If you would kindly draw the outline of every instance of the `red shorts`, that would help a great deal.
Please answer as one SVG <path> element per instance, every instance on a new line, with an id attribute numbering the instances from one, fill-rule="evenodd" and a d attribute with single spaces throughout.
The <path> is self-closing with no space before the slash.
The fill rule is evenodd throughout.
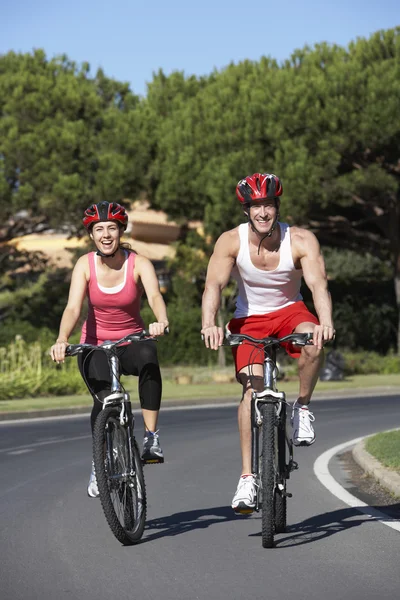
<path id="1" fill-rule="evenodd" d="M 302 301 L 298 301 L 287 307 L 264 315 L 256 315 L 240 318 L 234 318 L 229 322 L 228 327 L 231 333 L 240 333 L 249 335 L 256 338 L 261 338 L 269 336 L 274 337 L 282 337 L 290 334 L 302 323 L 309 322 L 319 325 L 317 317 L 310 312 Z M 256 350 L 254 346 L 245 341 L 240 346 L 232 347 L 232 350 L 237 373 L 243 368 L 250 364 L 263 364 L 264 354 Z M 290 344 L 285 345 L 285 350 L 292 358 L 299 358 L 302 351 Z"/>

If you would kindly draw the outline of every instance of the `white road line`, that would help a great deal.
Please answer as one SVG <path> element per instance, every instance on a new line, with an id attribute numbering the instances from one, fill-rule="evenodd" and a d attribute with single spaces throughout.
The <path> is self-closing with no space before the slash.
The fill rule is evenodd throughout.
<path id="1" fill-rule="evenodd" d="M 2 426 L 28 424 L 37 422 L 56 421 L 79 419 L 88 419 L 90 415 L 90 411 L 89 408 L 87 413 L 77 413 L 64 415 L 41 416 L 37 417 L 5 420 L 0 421 L 0 429 Z M 239 395 L 238 400 L 234 402 L 213 403 L 203 404 L 202 403 L 190 405 L 162 406 L 161 411 L 164 412 L 170 412 L 188 410 L 215 409 L 238 407 L 239 401 Z M 135 408 L 131 411 L 134 415 L 141 414 L 141 408 Z"/>
<path id="2" fill-rule="evenodd" d="M 400 532 L 400 522 L 396 519 L 392 519 L 383 513 L 368 505 L 351 494 L 340 485 L 331 475 L 328 468 L 329 462 L 334 455 L 356 444 L 364 438 L 360 437 L 336 446 L 326 451 L 318 457 L 314 464 L 314 472 L 319 481 L 334 495 L 346 504 L 365 514 L 387 526 Z"/>
<path id="3" fill-rule="evenodd" d="M 81 435 L 79 436 L 71 437 L 59 439 L 52 439 L 45 441 L 37 442 L 33 442 L 29 444 L 13 447 L 8 448 L 0 449 L 0 453 L 7 453 L 9 454 L 18 452 L 21 453 L 21 451 L 26 450 L 30 451 L 38 447 L 61 443 L 74 441 L 78 441 L 92 437 L 89 435 Z"/>
<path id="4" fill-rule="evenodd" d="M 33 449 L 31 448 L 27 448 L 25 449 L 24 449 L 13 451 L 8 452 L 8 454 L 13 455 L 19 455 L 28 453 L 33 451 Z"/>

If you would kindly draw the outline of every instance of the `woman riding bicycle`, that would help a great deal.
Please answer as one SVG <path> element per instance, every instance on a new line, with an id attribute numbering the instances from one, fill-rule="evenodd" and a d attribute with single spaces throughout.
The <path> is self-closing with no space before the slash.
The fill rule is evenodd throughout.
<path id="1" fill-rule="evenodd" d="M 68 341 L 80 316 L 85 295 L 88 299 L 88 316 L 82 328 L 81 342 L 98 345 L 107 340 L 115 341 L 129 334 L 136 333 L 145 329 L 140 313 L 140 301 L 144 290 L 156 320 L 148 326 L 150 334 L 156 336 L 163 335 L 168 323 L 166 307 L 160 291 L 157 276 L 150 260 L 133 252 L 128 245 L 120 243 L 129 218 L 124 207 L 117 203 L 104 201 L 88 207 L 84 212 L 83 223 L 95 245 L 96 251 L 81 256 L 73 269 L 68 301 L 61 320 L 57 341 L 51 348 L 52 359 L 58 363 L 63 362 Z M 142 461 L 163 462 L 164 458 L 158 437 L 157 423 L 161 400 L 162 384 L 155 342 L 150 340 L 144 344 L 130 344 L 117 349 L 123 373 L 138 376 L 138 386 L 145 430 L 142 457 Z M 110 393 L 111 383 L 107 358 L 103 352 L 87 352 L 78 355 L 78 366 L 94 401 L 91 417 L 92 433 L 96 418 L 102 408 L 103 399 Z M 99 496 L 93 465 L 87 492 L 90 497 Z"/>

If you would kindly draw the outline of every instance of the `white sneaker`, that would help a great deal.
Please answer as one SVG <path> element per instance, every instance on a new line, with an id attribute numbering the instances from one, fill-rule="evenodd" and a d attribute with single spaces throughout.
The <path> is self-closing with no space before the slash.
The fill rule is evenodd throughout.
<path id="1" fill-rule="evenodd" d="M 250 474 L 240 477 L 236 492 L 233 498 L 231 506 L 236 513 L 243 514 L 248 514 L 252 513 L 255 507 L 256 491 L 257 493 L 256 483 L 254 475 Z"/>
<path id="2" fill-rule="evenodd" d="M 95 473 L 94 464 L 92 461 L 92 468 L 91 472 L 88 486 L 87 491 L 89 497 L 93 498 L 97 498 L 99 495 L 99 491 L 98 489 L 96 476 Z"/>
<path id="3" fill-rule="evenodd" d="M 312 424 L 315 420 L 314 414 L 310 412 L 307 405 L 301 405 L 296 401 L 293 406 L 292 413 L 291 422 L 293 430 L 292 435 L 293 444 L 296 446 L 308 446 L 314 443 L 315 439 L 315 433 Z"/>
<path id="4" fill-rule="evenodd" d="M 162 449 L 160 445 L 158 430 L 153 433 L 148 431 L 147 431 L 144 438 L 143 443 L 143 449 L 141 457 L 142 461 L 146 464 L 157 463 L 164 463 L 164 457 Z"/>

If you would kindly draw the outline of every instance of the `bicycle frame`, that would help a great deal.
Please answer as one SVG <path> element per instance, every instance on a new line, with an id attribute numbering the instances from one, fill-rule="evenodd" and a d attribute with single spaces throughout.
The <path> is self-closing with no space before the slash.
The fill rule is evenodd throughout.
<path id="1" fill-rule="evenodd" d="M 260 403 L 271 403 L 278 405 L 277 414 L 279 414 L 282 401 L 285 401 L 285 393 L 276 391 L 276 374 L 275 351 L 270 349 L 265 349 L 264 366 L 264 389 L 260 392 L 252 391 L 251 408 L 252 438 L 252 473 L 258 475 L 259 469 L 258 463 L 259 459 L 259 434 L 262 421 L 261 414 L 258 405 Z"/>
<path id="2" fill-rule="evenodd" d="M 106 354 L 110 365 L 111 383 L 111 387 L 110 394 L 104 398 L 103 405 L 103 409 L 112 404 L 120 404 L 121 408 L 120 419 L 121 425 L 127 424 L 129 418 L 133 418 L 131 411 L 130 397 L 129 393 L 123 391 L 120 382 L 120 366 L 118 358 L 106 344 L 102 347 Z"/>
<path id="3" fill-rule="evenodd" d="M 285 401 L 285 393 L 276 391 L 276 377 L 277 373 L 276 360 L 276 353 L 275 348 L 265 348 L 264 362 L 263 389 L 261 392 L 253 391 L 251 401 L 251 422 L 252 426 L 251 437 L 251 456 L 252 472 L 257 478 L 259 477 L 260 431 L 262 420 L 259 404 L 270 403 L 275 405 L 277 420 L 280 416 L 282 411 L 282 405 Z M 255 509 L 258 513 L 260 501 L 259 494 L 257 494 Z M 289 446 L 289 457 L 291 462 L 293 457 L 292 450 Z"/>
<path id="4" fill-rule="evenodd" d="M 93 433 L 93 457 L 101 503 L 107 521 L 115 537 L 124 544 L 135 544 L 141 539 L 145 524 L 147 500 L 142 464 L 138 446 L 134 436 L 134 420 L 129 393 L 125 391 L 120 381 L 121 368 L 119 358 L 115 348 L 128 343 L 145 340 L 151 337 L 147 331 L 143 331 L 138 334 L 131 334 L 115 342 L 107 341 L 98 346 L 86 343 L 67 346 L 66 356 L 73 356 L 82 352 L 100 350 L 106 353 L 110 376 L 110 391 L 102 401 L 102 409 L 97 416 Z"/>

